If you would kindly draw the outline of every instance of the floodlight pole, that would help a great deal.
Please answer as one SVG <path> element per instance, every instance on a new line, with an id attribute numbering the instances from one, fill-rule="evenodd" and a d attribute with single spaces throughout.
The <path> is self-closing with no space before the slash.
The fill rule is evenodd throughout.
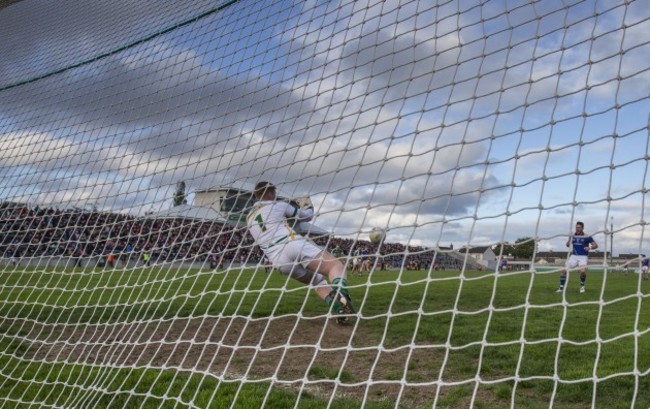
<path id="1" fill-rule="evenodd" d="M 614 239 L 613 220 L 613 216 L 610 216 L 610 258 L 612 265 L 613 263 L 613 243 Z"/>

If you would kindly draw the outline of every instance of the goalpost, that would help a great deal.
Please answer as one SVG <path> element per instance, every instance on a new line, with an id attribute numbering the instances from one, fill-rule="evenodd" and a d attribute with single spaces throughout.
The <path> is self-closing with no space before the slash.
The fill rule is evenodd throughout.
<path id="1" fill-rule="evenodd" d="M 642 0 L 435 1 L 409 0 L 126 2 L 69 2 L 56 6 L 25 0 L 0 5 L 0 286 L 0 401 L 3 407 L 337 408 L 434 407 L 650 407 L 650 283 L 643 274 L 622 274 L 617 264 L 638 272 L 650 250 L 647 228 L 650 146 L 650 10 Z M 358 313 L 350 325 L 339 325 L 313 290 L 269 267 L 244 226 L 254 184 L 270 180 L 284 198 L 310 197 L 315 206 L 315 220 L 295 228 L 348 264 L 347 286 Z M 587 272 L 586 293 L 578 293 L 579 272 L 570 271 L 565 293 L 554 292 L 570 250 L 564 245 L 579 220 L 600 246 L 590 257 L 603 263 Z M 352 274 L 355 251 L 366 251 L 372 271 Z M 373 227 L 387 232 L 382 243 L 368 241 Z M 504 258 L 512 268 L 498 268 Z"/>

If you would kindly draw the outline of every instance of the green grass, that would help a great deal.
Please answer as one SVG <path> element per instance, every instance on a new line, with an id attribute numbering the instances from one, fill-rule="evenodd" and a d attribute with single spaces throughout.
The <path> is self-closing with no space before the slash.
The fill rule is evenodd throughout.
<path id="1" fill-rule="evenodd" d="M 124 364 L 99 361 L 92 363 L 39 355 L 33 339 L 49 342 L 48 331 L 58 330 L 58 337 L 73 347 L 79 339 L 62 337 L 61 329 L 140 322 L 162 323 L 163 327 L 176 320 L 190 318 L 261 318 L 294 316 L 300 309 L 306 318 L 321 316 L 327 312 L 324 303 L 305 287 L 282 276 L 249 270 L 218 272 L 177 269 L 148 268 L 131 270 L 95 270 L 89 269 L 0 271 L 0 400 L 3 407 L 84 407 L 147 408 L 192 406 L 210 408 L 253 407 L 348 408 L 432 407 L 451 408 L 474 406 L 478 408 L 509 407 L 547 407 L 576 408 L 622 408 L 650 406 L 650 375 L 640 375 L 650 371 L 650 282 L 639 282 L 637 275 L 589 273 L 587 294 L 579 294 L 576 280 L 572 275 L 564 298 L 556 292 L 557 274 L 512 274 L 496 277 L 490 273 L 470 272 L 461 277 L 458 272 L 374 272 L 371 277 L 351 277 L 347 283 L 361 317 L 356 327 L 324 331 L 320 349 L 282 343 L 278 348 L 256 352 L 271 363 L 286 352 L 275 384 L 267 381 L 274 370 L 258 377 L 252 369 L 246 383 L 203 369 L 179 370 L 177 366 Z M 230 363 L 232 372 L 247 373 L 250 357 L 234 356 Z M 307 371 L 283 367 L 296 355 L 309 366 Z M 354 336 L 332 347 L 326 336 L 348 332 Z M 310 384 L 301 387 L 303 378 Z"/>

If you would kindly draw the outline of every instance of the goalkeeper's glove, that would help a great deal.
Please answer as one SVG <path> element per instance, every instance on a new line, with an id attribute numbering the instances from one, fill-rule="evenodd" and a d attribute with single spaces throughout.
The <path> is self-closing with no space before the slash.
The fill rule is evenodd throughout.
<path id="1" fill-rule="evenodd" d="M 313 209 L 313 205 L 310 198 L 308 197 L 299 197 L 291 200 L 290 203 L 291 204 L 296 207 L 300 209 Z"/>

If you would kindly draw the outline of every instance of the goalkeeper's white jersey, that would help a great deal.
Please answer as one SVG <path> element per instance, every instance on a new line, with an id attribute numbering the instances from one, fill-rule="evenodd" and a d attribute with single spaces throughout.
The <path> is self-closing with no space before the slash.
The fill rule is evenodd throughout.
<path id="1" fill-rule="evenodd" d="M 311 219 L 314 213 L 313 209 L 299 209 L 286 202 L 280 201 L 258 201 L 254 205 L 247 217 L 247 222 L 248 228 L 257 245 L 263 250 L 269 249 L 275 245 L 285 243 L 296 238 L 297 234 L 289 224 L 287 218 L 294 218 L 301 221 L 307 221 Z"/>

